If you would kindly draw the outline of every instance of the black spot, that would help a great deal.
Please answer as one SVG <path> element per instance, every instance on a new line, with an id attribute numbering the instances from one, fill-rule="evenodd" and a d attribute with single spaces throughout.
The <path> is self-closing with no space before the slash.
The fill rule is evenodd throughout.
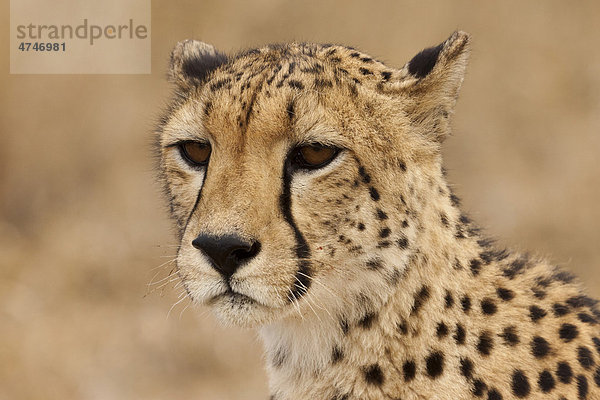
<path id="1" fill-rule="evenodd" d="M 397 247 L 401 249 L 405 249 L 408 248 L 408 240 L 406 237 L 402 237 L 396 240 Z"/>
<path id="2" fill-rule="evenodd" d="M 314 82 L 314 86 L 318 89 L 322 89 L 331 88 L 333 87 L 333 83 L 329 80 L 319 78 L 315 78 Z"/>
<path id="3" fill-rule="evenodd" d="M 581 312 L 577 314 L 577 318 L 582 322 L 593 325 L 597 324 L 597 320 L 592 316 L 590 314 L 583 312 Z"/>
<path id="4" fill-rule="evenodd" d="M 384 381 L 384 376 L 379 365 L 378 364 L 374 364 L 364 368 L 364 376 L 367 383 L 374 385 L 381 386 Z"/>
<path id="5" fill-rule="evenodd" d="M 426 300 L 430 298 L 430 292 L 428 287 L 426 286 L 422 286 L 422 288 L 416 293 L 414 303 L 411 312 L 412 314 L 417 313 Z"/>
<path id="6" fill-rule="evenodd" d="M 288 84 L 291 88 L 299 89 L 300 90 L 304 89 L 304 85 L 302 82 L 295 80 L 290 80 L 289 79 Z"/>
<path id="7" fill-rule="evenodd" d="M 584 375 L 578 375 L 576 378 L 577 383 L 578 397 L 580 399 L 587 399 L 588 389 L 589 391 L 587 379 Z"/>
<path id="8" fill-rule="evenodd" d="M 338 346 L 334 346 L 332 350 L 332 355 L 331 360 L 332 358 L 332 364 L 336 364 L 337 363 L 341 360 L 343 359 L 344 355 L 343 351 Z"/>
<path id="9" fill-rule="evenodd" d="M 441 213 L 440 216 L 440 218 L 442 225 L 447 226 L 449 226 L 449 223 L 447 215 L 443 213 Z"/>
<path id="10" fill-rule="evenodd" d="M 271 84 L 279 72 L 281 70 L 282 66 L 280 63 L 272 72 L 272 74 L 266 81 L 267 85 L 271 85 Z"/>
<path id="11" fill-rule="evenodd" d="M 415 56 L 411 60 L 408 65 L 408 72 L 418 78 L 422 78 L 428 75 L 436 64 L 439 54 L 443 48 L 443 44 L 423 50 Z"/>
<path id="12" fill-rule="evenodd" d="M 354 84 L 350 84 L 349 86 L 348 84 L 348 88 L 351 93 L 352 96 L 357 96 L 358 94 L 357 86 Z"/>
<path id="13" fill-rule="evenodd" d="M 568 323 L 563 323 L 565 324 L 562 324 L 559 330 L 559 334 L 560 338 L 566 342 L 570 342 L 578 336 L 578 330 L 576 326 Z"/>
<path id="14" fill-rule="evenodd" d="M 377 214 L 377 218 L 380 220 L 386 220 L 388 219 L 388 215 L 383 211 L 381 209 L 377 208 L 376 212 Z"/>
<path id="15" fill-rule="evenodd" d="M 502 395 L 495 389 L 493 388 L 488 391 L 488 400 L 501 400 L 503 399 Z"/>
<path id="16" fill-rule="evenodd" d="M 456 330 L 454 336 L 454 338 L 457 344 L 461 345 L 465 344 L 466 332 L 463 326 L 459 323 L 456 326 Z"/>
<path id="17" fill-rule="evenodd" d="M 410 381 L 415 378 L 416 372 L 416 365 L 414 361 L 410 360 L 404 363 L 402 368 L 403 372 L 404 380 L 408 382 L 409 381 Z"/>
<path id="18" fill-rule="evenodd" d="M 557 270 L 553 273 L 552 277 L 555 281 L 556 280 L 560 281 L 564 283 L 571 283 L 575 278 L 575 276 L 569 272 Z"/>
<path id="19" fill-rule="evenodd" d="M 208 117 L 210 114 L 213 108 L 213 105 L 211 101 L 207 101 L 205 104 L 204 113 L 205 117 Z"/>
<path id="20" fill-rule="evenodd" d="M 461 214 L 459 218 L 459 221 L 464 224 L 470 224 L 472 222 L 470 218 L 466 215 L 465 214 Z"/>
<path id="21" fill-rule="evenodd" d="M 582 367 L 586 368 L 584 369 L 589 369 L 595 364 L 594 359 L 592 353 L 588 348 L 584 346 L 581 346 L 577 348 L 578 354 L 578 360 Z"/>
<path id="22" fill-rule="evenodd" d="M 390 285 L 394 286 L 397 285 L 400 280 L 402 276 L 402 272 L 397 268 L 394 268 L 391 275 L 390 274 L 388 278 Z"/>
<path id="23" fill-rule="evenodd" d="M 495 303 L 490 299 L 486 298 L 481 301 L 481 308 L 483 313 L 488 315 L 492 315 L 496 313 L 497 311 L 497 307 Z"/>
<path id="24" fill-rule="evenodd" d="M 486 355 L 486 356 L 490 354 L 492 349 L 493 349 L 493 340 L 490 332 L 489 331 L 485 331 L 480 334 L 478 343 L 477 344 L 477 349 L 482 355 Z"/>
<path id="25" fill-rule="evenodd" d="M 546 288 L 552 283 L 552 279 L 547 277 L 537 277 L 536 280 L 536 284 L 544 288 Z"/>
<path id="26" fill-rule="evenodd" d="M 593 337 L 592 340 L 596 349 L 596 350 L 600 355 L 600 339 L 597 337 Z"/>
<path id="27" fill-rule="evenodd" d="M 378 242 L 376 248 L 380 249 L 381 248 L 386 248 L 390 247 L 391 243 L 390 241 L 386 240 Z"/>
<path id="28" fill-rule="evenodd" d="M 477 259 L 472 259 L 469 266 L 473 274 L 473 275 L 477 276 L 480 272 L 481 268 L 481 261 Z"/>
<path id="29" fill-rule="evenodd" d="M 568 363 L 566 362 L 559 362 L 557 365 L 556 375 L 557 375 L 559 381 L 563 383 L 568 384 L 571 382 L 573 375 L 572 369 Z"/>
<path id="30" fill-rule="evenodd" d="M 382 71 L 381 73 L 383 80 L 387 82 L 391 78 L 392 74 L 391 72 L 387 71 Z"/>
<path id="31" fill-rule="evenodd" d="M 555 386 L 555 382 L 554 378 L 549 370 L 545 370 L 540 373 L 538 380 L 538 385 L 541 391 L 545 393 L 547 393 L 551 391 Z"/>
<path id="32" fill-rule="evenodd" d="M 461 358 L 460 363 L 460 370 L 462 375 L 468 379 L 472 377 L 473 366 L 473 362 L 468 358 Z"/>
<path id="33" fill-rule="evenodd" d="M 594 376 L 594 381 L 596 384 L 596 385 L 600 387 L 600 367 L 596 369 Z"/>
<path id="34" fill-rule="evenodd" d="M 287 105 L 286 110 L 287 115 L 290 120 L 293 120 L 295 115 L 294 110 L 295 104 L 293 100 L 290 100 Z"/>
<path id="35" fill-rule="evenodd" d="M 301 68 L 301 71 L 306 73 L 313 74 L 319 74 L 323 72 L 324 70 L 324 66 L 318 63 L 316 63 L 306 68 Z"/>
<path id="36" fill-rule="evenodd" d="M 296 66 L 296 62 L 291 62 L 288 67 L 288 75 L 294 74 L 293 73 L 294 71 Z"/>
<path id="37" fill-rule="evenodd" d="M 454 303 L 454 299 L 452 295 L 449 291 L 446 291 L 446 294 L 444 299 L 445 301 L 445 306 L 446 308 L 450 308 L 452 307 Z"/>
<path id="38" fill-rule="evenodd" d="M 335 396 L 330 399 L 332 400 L 348 400 L 350 396 L 349 394 L 343 394 L 337 393 L 333 395 Z"/>
<path id="39" fill-rule="evenodd" d="M 497 250 L 493 251 L 493 258 L 497 261 L 501 261 L 505 259 L 510 255 L 508 251 L 505 249 L 501 249 L 503 250 Z"/>
<path id="40" fill-rule="evenodd" d="M 442 322 L 439 322 L 436 329 L 436 334 L 438 338 L 442 338 L 448 335 L 449 331 L 449 330 L 446 324 Z"/>
<path id="41" fill-rule="evenodd" d="M 504 255 L 505 254 L 501 251 L 488 250 L 480 253 L 480 258 L 484 261 L 486 265 L 490 264 L 493 260 L 497 260 L 499 259 L 501 253 L 503 257 Z"/>
<path id="42" fill-rule="evenodd" d="M 509 267 L 505 268 L 503 271 L 503 275 L 506 277 L 510 279 L 514 279 L 514 277 L 518 274 L 522 273 L 528 259 L 524 258 L 519 258 L 511 263 Z"/>
<path id="43" fill-rule="evenodd" d="M 453 193 L 451 193 L 450 196 L 451 202 L 454 207 L 456 207 L 460 206 L 460 199 Z"/>
<path id="44" fill-rule="evenodd" d="M 475 379 L 473 382 L 473 386 L 472 391 L 474 395 L 478 397 L 482 397 L 484 394 L 487 388 L 487 386 L 483 381 L 479 379 Z"/>
<path id="45" fill-rule="evenodd" d="M 363 67 L 359 68 L 359 70 L 362 75 L 373 75 L 372 71 L 369 70 L 369 69 Z"/>
<path id="46" fill-rule="evenodd" d="M 444 357 L 443 353 L 437 351 L 430 354 L 426 359 L 426 371 L 429 377 L 434 378 L 438 377 L 443 373 L 444 361 Z"/>
<path id="47" fill-rule="evenodd" d="M 515 297 L 515 293 L 512 290 L 504 288 L 500 287 L 502 288 L 497 288 L 497 294 L 499 298 L 505 301 L 509 301 L 513 299 Z"/>
<path id="48" fill-rule="evenodd" d="M 461 300 L 461 304 L 462 308 L 465 313 L 468 313 L 471 307 L 471 301 L 470 297 L 465 295 Z"/>
<path id="49" fill-rule="evenodd" d="M 379 193 L 373 186 L 369 187 L 369 192 L 372 200 L 377 201 L 381 198 L 380 197 Z"/>
<path id="50" fill-rule="evenodd" d="M 358 170 L 358 171 L 361 176 L 363 182 L 367 184 L 371 182 L 371 178 L 369 174 L 368 174 L 363 166 L 360 166 Z"/>
<path id="51" fill-rule="evenodd" d="M 377 314 L 373 313 L 367 313 L 358 321 L 358 325 L 366 329 L 370 328 L 372 325 L 374 320 L 377 318 Z"/>
<path id="52" fill-rule="evenodd" d="M 374 270 L 378 270 L 382 268 L 383 268 L 383 264 L 382 260 L 378 258 L 374 258 L 367 261 L 366 264 L 367 268 Z"/>
<path id="53" fill-rule="evenodd" d="M 215 91 L 220 89 L 231 82 L 231 78 L 227 77 L 229 78 L 225 78 L 218 80 L 209 86 L 211 91 Z"/>
<path id="54" fill-rule="evenodd" d="M 357 228 L 359 231 L 363 231 L 365 230 L 365 226 L 364 223 L 360 222 L 359 224 L 358 222 Z"/>
<path id="55" fill-rule="evenodd" d="M 287 357 L 287 354 L 283 348 L 279 348 L 275 353 L 272 360 L 272 365 L 277 368 L 281 367 L 285 361 Z"/>
<path id="56" fill-rule="evenodd" d="M 527 396 L 530 392 L 530 385 L 528 379 L 525 375 L 522 370 L 514 370 L 512 377 L 512 390 L 515 395 L 520 398 Z"/>
<path id="57" fill-rule="evenodd" d="M 566 303 L 570 306 L 574 308 L 588 307 L 592 307 L 596 305 L 597 301 L 587 296 L 581 295 L 579 296 L 575 296 L 570 298 L 566 300 Z"/>
<path id="58" fill-rule="evenodd" d="M 498 335 L 503 338 L 505 344 L 508 345 L 513 346 L 519 343 L 519 338 L 516 332 L 516 327 L 514 326 L 509 326 L 504 328 L 502 333 Z"/>
<path id="59" fill-rule="evenodd" d="M 477 240 L 477 242 L 480 247 L 486 248 L 492 246 L 492 245 L 494 242 L 494 240 L 489 238 L 484 238 Z"/>
<path id="60" fill-rule="evenodd" d="M 400 333 L 404 335 L 405 335 L 408 333 L 408 329 L 406 321 L 402 320 L 402 321 L 397 323 L 397 328 Z"/>
<path id="61" fill-rule="evenodd" d="M 550 350 L 550 346 L 547 340 L 539 336 L 536 336 L 532 339 L 531 344 L 532 354 L 537 358 L 542 358 L 548 355 Z"/>
<path id="62" fill-rule="evenodd" d="M 547 315 L 546 311 L 535 305 L 533 305 L 529 307 L 530 317 L 534 323 L 535 322 L 536 322 Z"/>
<path id="63" fill-rule="evenodd" d="M 556 317 L 557 316 L 558 317 L 563 316 L 569 313 L 570 311 L 569 307 L 567 305 L 559 303 L 555 303 L 553 306 L 553 311 Z"/>
<path id="64" fill-rule="evenodd" d="M 391 234 L 391 230 L 389 228 L 385 227 L 386 228 L 382 228 L 379 232 L 379 237 L 382 238 L 386 238 Z"/>
<path id="65" fill-rule="evenodd" d="M 406 163 L 404 161 L 400 160 L 399 159 L 398 164 L 399 168 L 404 172 L 407 170 Z"/>
<path id="66" fill-rule="evenodd" d="M 349 326 L 348 322 L 344 319 L 343 319 L 341 320 L 340 321 L 340 327 L 344 335 L 348 334 L 349 330 Z"/>

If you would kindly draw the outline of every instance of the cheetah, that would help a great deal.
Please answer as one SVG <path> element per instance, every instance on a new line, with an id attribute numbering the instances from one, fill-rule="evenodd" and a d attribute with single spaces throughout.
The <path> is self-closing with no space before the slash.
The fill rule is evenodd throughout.
<path id="1" fill-rule="evenodd" d="M 271 400 L 431 399 L 550 399 L 557 400 L 600 399 L 600 315 L 595 300 L 583 294 L 573 276 L 542 259 L 497 247 L 462 210 L 445 177 L 441 154 L 442 141 L 450 134 L 450 121 L 468 61 L 470 35 L 457 31 L 441 44 L 420 52 L 400 69 L 393 68 L 354 48 L 337 45 L 296 43 L 271 45 L 227 56 L 204 42 L 189 40 L 178 43 L 171 55 L 169 77 L 177 89 L 157 129 L 159 168 L 178 237 L 177 273 L 193 303 L 208 305 L 223 324 L 256 328 L 264 344 Z"/>

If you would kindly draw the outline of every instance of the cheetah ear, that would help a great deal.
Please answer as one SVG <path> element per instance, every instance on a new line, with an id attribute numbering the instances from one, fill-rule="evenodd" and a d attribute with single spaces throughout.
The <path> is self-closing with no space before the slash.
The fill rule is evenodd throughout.
<path id="1" fill-rule="evenodd" d="M 187 90 L 200 85 L 205 81 L 210 73 L 221 65 L 227 62 L 227 56 L 217 51 L 212 45 L 202 42 L 194 40 L 186 40 L 177 43 L 171 54 L 169 73 L 169 80 L 175 83 L 180 89 Z"/>
<path id="2" fill-rule="evenodd" d="M 407 99 L 405 111 L 413 123 L 421 128 L 426 134 L 434 140 L 440 142 L 449 134 L 449 117 L 453 112 L 461 85 L 464 77 L 469 54 L 470 35 L 464 32 L 456 31 L 447 40 L 437 46 L 425 49 L 412 58 L 399 72 L 398 77 L 389 83 L 391 91 L 402 94 Z"/>

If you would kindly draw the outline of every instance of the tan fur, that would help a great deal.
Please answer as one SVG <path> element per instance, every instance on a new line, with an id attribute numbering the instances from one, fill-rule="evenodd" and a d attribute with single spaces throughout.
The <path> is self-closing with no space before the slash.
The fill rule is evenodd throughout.
<path id="1" fill-rule="evenodd" d="M 570 276 L 551 267 L 546 262 L 496 250 L 461 212 L 443 174 L 440 145 L 450 131 L 449 122 L 463 77 L 469 52 L 469 35 L 459 31 L 444 42 L 431 70 L 412 71 L 422 56 L 397 71 L 348 47 L 305 44 L 269 46 L 225 59 L 212 46 L 193 41 L 181 42 L 172 53 L 171 79 L 177 86 L 176 96 L 160 127 L 161 171 L 181 240 L 177 270 L 191 298 L 199 304 L 208 304 L 223 323 L 258 328 L 264 341 L 271 391 L 276 400 L 291 399 L 557 399 L 600 398 L 598 316 L 593 301 L 582 294 Z M 344 149 L 335 160 L 320 170 L 293 173 L 290 183 L 290 212 L 310 251 L 310 286 L 304 296 L 291 297 L 298 285 L 297 237 L 282 208 L 285 159 L 294 146 L 316 142 Z M 231 276 L 231 289 L 248 297 L 228 296 L 223 278 L 191 243 L 198 234 L 235 235 L 262 242 L 260 253 Z M 213 149 L 207 169 L 190 169 L 179 153 L 176 143 L 187 140 L 209 141 Z M 561 383 L 557 369 L 560 362 L 569 363 L 573 376 Z M 578 330 L 573 339 L 560 338 L 566 323 Z M 507 330 L 518 337 L 518 343 L 511 343 Z M 197 73 L 191 73 L 186 63 L 195 63 Z M 591 360 L 577 355 L 589 349 Z"/>

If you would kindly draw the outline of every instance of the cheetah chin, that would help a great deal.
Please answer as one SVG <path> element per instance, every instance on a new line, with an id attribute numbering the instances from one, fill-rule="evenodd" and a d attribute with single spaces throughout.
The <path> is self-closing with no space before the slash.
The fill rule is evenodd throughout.
<path id="1" fill-rule="evenodd" d="M 550 265 L 547 261 L 496 247 L 460 209 L 459 200 L 448 185 L 442 165 L 441 145 L 450 132 L 450 122 L 469 56 L 469 34 L 456 32 L 440 45 L 423 50 L 400 69 L 392 68 L 351 47 L 301 43 L 271 45 L 227 56 L 206 43 L 190 40 L 179 43 L 172 52 L 169 76 L 177 90 L 156 131 L 160 175 L 180 241 L 176 270 L 191 300 L 209 306 L 224 324 L 258 328 L 265 347 L 272 399 L 313 399 L 336 400 L 365 399 L 570 399 L 600 399 L 600 314 L 593 299 L 583 294 L 572 276 Z"/>

